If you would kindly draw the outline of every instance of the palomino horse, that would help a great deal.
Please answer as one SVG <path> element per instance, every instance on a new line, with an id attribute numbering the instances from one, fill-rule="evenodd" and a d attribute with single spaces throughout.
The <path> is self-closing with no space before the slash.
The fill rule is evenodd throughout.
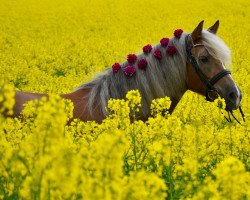
<path id="1" fill-rule="evenodd" d="M 185 33 L 180 29 L 175 30 L 173 38 L 162 38 L 159 44 L 153 47 L 149 44 L 143 47 L 143 52 L 137 55 L 133 54 L 129 54 L 126 61 L 121 64 L 117 63 L 91 81 L 83 84 L 70 93 L 61 95 L 64 99 L 70 99 L 74 105 L 73 117 L 81 119 L 82 121 L 93 120 L 101 122 L 107 114 L 106 108 L 107 102 L 110 98 L 125 98 L 125 94 L 132 89 L 138 89 L 142 96 L 142 106 L 140 115 L 140 119 L 145 120 L 149 117 L 151 101 L 156 98 L 169 96 L 172 101 L 170 108 L 170 113 L 172 112 L 185 92 L 189 90 L 205 96 L 207 100 L 212 101 L 216 99 L 219 95 L 225 99 L 226 105 L 226 110 L 231 111 L 240 108 L 242 96 L 230 73 L 223 65 L 230 62 L 230 50 L 216 34 L 219 26 L 219 20 L 207 30 L 203 30 L 203 21 L 189 34 Z M 47 94 L 40 94 L 16 91 L 15 94 L 16 103 L 14 107 L 14 116 L 19 116 L 25 102 L 35 99 L 39 99 Z"/>

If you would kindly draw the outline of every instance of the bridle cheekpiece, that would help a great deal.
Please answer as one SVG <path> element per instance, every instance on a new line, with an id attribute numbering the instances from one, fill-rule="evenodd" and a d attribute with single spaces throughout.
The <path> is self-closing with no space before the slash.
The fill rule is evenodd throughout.
<path id="1" fill-rule="evenodd" d="M 209 101 L 214 101 L 217 97 L 218 99 L 219 94 L 215 87 L 214 86 L 220 79 L 229 74 L 231 74 L 231 72 L 229 70 L 225 69 L 222 70 L 217 74 L 210 79 L 203 73 L 200 67 L 192 53 L 192 49 L 198 46 L 205 46 L 202 44 L 194 44 L 193 40 L 190 34 L 188 34 L 185 39 L 185 43 L 187 56 L 188 61 L 189 61 L 204 84 L 206 88 L 206 100 Z M 236 121 L 240 124 L 241 124 L 237 118 L 234 115 L 232 110 L 228 110 L 228 119 L 226 116 L 227 121 L 231 121 L 230 114 L 231 114 Z M 242 117 L 245 123 L 244 114 L 240 105 L 239 108 Z M 189 46 L 188 43 L 188 39 L 191 38 L 192 46 Z"/>
<path id="2" fill-rule="evenodd" d="M 192 53 L 192 49 L 198 46 L 205 46 L 202 44 L 195 44 L 194 45 L 193 40 L 190 34 L 188 34 L 185 39 L 185 43 L 186 49 L 187 57 L 189 61 L 193 67 L 203 83 L 205 84 L 206 88 L 206 100 L 210 101 L 214 101 L 219 95 L 218 92 L 214 86 L 220 79 L 229 74 L 231 74 L 230 70 L 224 69 L 217 74 L 209 80 L 207 76 L 203 73 L 200 67 Z M 191 38 L 192 46 L 189 46 L 188 43 L 188 39 Z"/>

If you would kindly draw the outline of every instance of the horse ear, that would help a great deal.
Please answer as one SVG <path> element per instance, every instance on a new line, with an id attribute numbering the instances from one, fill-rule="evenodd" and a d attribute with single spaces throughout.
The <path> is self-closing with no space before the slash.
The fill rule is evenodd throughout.
<path id="1" fill-rule="evenodd" d="M 219 27 L 219 20 L 217 20 L 214 25 L 209 28 L 208 31 L 214 34 L 216 34 Z"/>
<path id="2" fill-rule="evenodd" d="M 203 27 L 204 20 L 203 19 L 193 31 L 191 35 L 193 40 L 194 41 L 201 38 L 202 31 Z"/>

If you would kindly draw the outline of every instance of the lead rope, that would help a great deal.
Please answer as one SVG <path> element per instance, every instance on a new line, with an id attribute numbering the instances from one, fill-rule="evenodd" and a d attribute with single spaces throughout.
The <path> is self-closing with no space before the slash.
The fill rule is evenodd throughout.
<path id="1" fill-rule="evenodd" d="M 231 111 L 227 111 L 228 113 L 228 118 L 225 116 L 224 115 L 225 119 L 229 122 L 232 122 L 232 120 L 230 116 L 230 114 L 231 114 L 233 118 L 237 121 L 237 123 L 241 124 L 239 120 L 237 119 L 233 113 L 232 109 Z M 243 121 L 245 122 L 245 116 L 241 107 L 240 105 L 239 108 Z"/>
<path id="2" fill-rule="evenodd" d="M 242 116 L 244 123 L 245 121 L 245 116 L 241 107 L 240 105 L 239 108 L 239 109 Z"/>
<path id="3" fill-rule="evenodd" d="M 228 115 L 228 119 L 225 115 L 224 117 L 228 122 L 232 122 L 229 112 L 230 111 L 227 111 Z"/>
<path id="4" fill-rule="evenodd" d="M 238 119 L 234 116 L 232 109 L 230 112 L 234 119 L 241 125 L 241 124 Z"/>

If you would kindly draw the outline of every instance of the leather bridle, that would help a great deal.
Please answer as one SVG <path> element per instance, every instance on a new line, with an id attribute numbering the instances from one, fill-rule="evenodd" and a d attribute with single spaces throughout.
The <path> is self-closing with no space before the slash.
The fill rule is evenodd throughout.
<path id="1" fill-rule="evenodd" d="M 206 88 L 206 100 L 210 101 L 214 101 L 214 100 L 219 97 L 218 92 L 214 86 L 220 79 L 229 74 L 231 74 L 230 70 L 224 69 L 217 74 L 209 80 L 207 76 L 203 73 L 200 67 L 192 53 L 192 49 L 198 46 L 205 46 L 202 44 L 193 44 L 193 41 L 190 34 L 188 34 L 185 39 L 185 41 L 187 57 L 189 61 L 204 84 Z M 189 46 L 188 43 L 188 38 L 190 37 L 192 42 L 192 46 Z"/>
<path id="2" fill-rule="evenodd" d="M 229 70 L 225 69 L 222 70 L 217 74 L 210 79 L 203 73 L 200 67 L 192 53 L 192 49 L 198 46 L 205 46 L 202 44 L 195 44 L 194 45 L 193 40 L 190 34 L 188 34 L 185 38 L 185 44 L 186 48 L 187 58 L 204 84 L 206 88 L 206 100 L 209 101 L 214 101 L 219 96 L 218 92 L 214 86 L 220 79 L 229 74 L 231 74 L 231 72 Z M 234 115 L 232 110 L 227 110 L 228 112 L 228 119 L 226 116 L 227 121 L 231 121 L 230 114 L 231 114 L 236 121 L 240 124 L 241 124 L 237 118 Z M 244 114 L 240 105 L 239 108 L 242 117 L 245 123 Z M 192 47 L 188 45 L 188 41 L 189 37 L 190 37 L 192 43 Z"/>

